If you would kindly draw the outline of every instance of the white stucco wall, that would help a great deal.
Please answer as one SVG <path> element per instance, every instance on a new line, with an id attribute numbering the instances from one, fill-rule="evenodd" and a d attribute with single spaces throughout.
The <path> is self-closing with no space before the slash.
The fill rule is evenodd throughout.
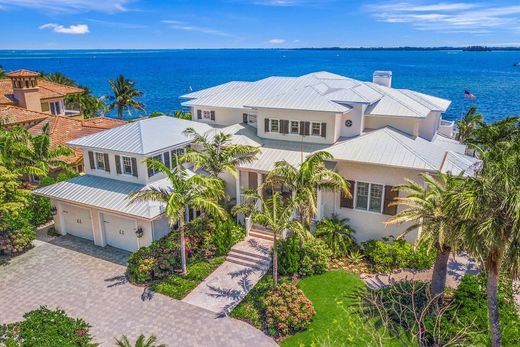
<path id="1" fill-rule="evenodd" d="M 250 109 L 234 108 L 203 107 L 195 106 L 191 108 L 192 120 L 195 121 L 215 125 L 224 125 L 224 126 L 242 123 L 243 119 L 243 113 L 248 113 L 252 111 Z M 215 121 L 208 119 L 203 118 L 198 120 L 197 115 L 197 110 L 215 111 Z"/>
<path id="2" fill-rule="evenodd" d="M 402 131 L 411 135 L 415 136 L 419 135 L 419 120 L 415 118 L 405 117 L 397 117 L 375 116 L 364 116 L 364 128 L 373 130 L 382 128 L 386 126 L 390 126 L 394 128 Z"/>
<path id="3" fill-rule="evenodd" d="M 439 128 L 441 116 L 439 112 L 430 112 L 427 117 L 419 121 L 419 136 L 428 140 L 432 140 L 436 133 L 438 128 Z"/>
<path id="4" fill-rule="evenodd" d="M 360 135 L 364 128 L 364 118 L 363 116 L 366 106 L 361 104 L 355 104 L 350 112 L 342 114 L 339 124 L 339 135 L 343 137 L 352 137 Z M 352 120 L 352 126 L 348 127 L 344 124 L 348 120 Z"/>
<path id="5" fill-rule="evenodd" d="M 340 207 L 340 194 L 333 192 L 323 192 L 323 212 L 325 216 L 330 216 L 334 213 L 339 215 L 342 218 L 350 218 L 349 223 L 356 231 L 355 236 L 359 243 L 372 239 L 379 239 L 384 236 L 397 235 L 401 232 L 406 229 L 406 225 L 396 226 L 385 226 L 384 222 L 388 220 L 391 216 L 368 211 L 345 208 Z M 413 170 L 349 162 L 338 162 L 336 169 L 341 175 L 349 180 L 394 186 L 405 183 L 405 178 L 418 180 L 418 171 Z M 414 240 L 417 233 L 411 233 L 406 239 Z M 398 210 L 403 209 L 399 206 Z"/>

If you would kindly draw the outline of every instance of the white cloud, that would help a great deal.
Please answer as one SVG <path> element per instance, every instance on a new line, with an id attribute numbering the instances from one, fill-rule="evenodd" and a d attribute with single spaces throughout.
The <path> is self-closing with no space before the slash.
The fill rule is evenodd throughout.
<path id="1" fill-rule="evenodd" d="M 365 8 L 375 18 L 379 21 L 391 23 L 409 23 L 419 30 L 426 30 L 452 33 L 457 32 L 472 33 L 476 34 L 481 33 L 488 33 L 497 30 L 509 30 L 519 22 L 520 18 L 520 6 L 492 6 L 482 3 L 434 3 L 417 5 L 410 2 L 392 3 L 391 4 L 385 3 L 369 5 Z"/>
<path id="2" fill-rule="evenodd" d="M 268 41 L 271 44 L 282 44 L 286 42 L 286 40 L 277 38 L 274 38 Z"/>
<path id="3" fill-rule="evenodd" d="M 233 35 L 227 33 L 222 31 L 210 28 L 191 25 L 191 24 L 175 20 L 162 20 L 161 22 L 169 25 L 169 27 L 174 29 L 188 31 L 198 32 L 207 34 L 220 36 L 227 37 L 232 37 Z"/>
<path id="4" fill-rule="evenodd" d="M 50 29 L 54 31 L 54 32 L 66 34 L 84 34 L 89 33 L 89 30 L 88 25 L 84 24 L 71 25 L 68 27 L 66 27 L 62 25 L 54 23 L 48 23 L 43 25 L 42 25 L 38 28 L 41 29 Z"/>
<path id="5" fill-rule="evenodd" d="M 110 13 L 127 11 L 126 5 L 130 0 L 0 0 L 0 8 L 8 9 L 17 7 L 34 9 L 59 13 L 75 13 L 79 12 L 92 11 Z"/>
<path id="6" fill-rule="evenodd" d="M 333 1 L 334 0 L 255 0 L 249 1 L 256 5 L 275 6 L 282 7 L 305 6 L 320 6 Z"/>

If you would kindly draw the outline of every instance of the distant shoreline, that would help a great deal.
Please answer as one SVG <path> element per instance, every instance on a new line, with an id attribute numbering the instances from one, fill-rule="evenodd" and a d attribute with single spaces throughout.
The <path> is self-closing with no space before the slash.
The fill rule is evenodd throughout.
<path id="1" fill-rule="evenodd" d="M 290 50 L 320 50 L 343 51 L 465 51 L 478 52 L 501 51 L 520 51 L 520 47 L 494 47 L 480 46 L 458 47 L 445 46 L 441 47 L 419 47 L 405 46 L 403 47 L 321 47 L 293 48 Z"/>

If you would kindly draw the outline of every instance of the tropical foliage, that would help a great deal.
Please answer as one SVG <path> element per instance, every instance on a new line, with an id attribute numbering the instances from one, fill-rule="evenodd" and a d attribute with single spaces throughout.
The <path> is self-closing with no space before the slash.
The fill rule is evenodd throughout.
<path id="1" fill-rule="evenodd" d="M 197 174 L 189 175 L 187 170 L 177 157 L 172 157 L 172 170 L 160 161 L 150 159 L 146 160 L 149 167 L 162 173 L 168 178 L 170 187 L 166 188 L 152 187 L 148 189 L 139 191 L 130 195 L 131 202 L 142 201 L 154 201 L 166 204 L 165 211 L 166 215 L 169 219 L 171 225 L 179 224 L 180 246 L 182 268 L 182 273 L 186 275 L 186 255 L 185 222 L 187 213 L 189 208 L 200 210 L 208 215 L 223 218 L 226 216 L 226 211 L 217 203 L 226 196 L 223 183 L 220 179 Z"/>
<path id="2" fill-rule="evenodd" d="M 455 122 L 459 130 L 459 141 L 462 143 L 468 143 L 474 130 L 478 127 L 483 125 L 484 121 L 483 119 L 483 115 L 477 112 L 477 107 L 472 105 L 464 115 L 461 120 Z"/>
<path id="3" fill-rule="evenodd" d="M 334 159 L 329 152 L 320 151 L 309 155 L 298 168 L 285 161 L 276 162 L 274 169 L 269 172 L 261 188 L 279 187 L 284 186 L 292 193 L 296 203 L 295 207 L 299 212 L 300 218 L 300 222 L 310 224 L 312 219 L 316 215 L 318 207 L 317 204 L 318 190 L 337 190 L 350 197 L 350 195 L 348 183 L 345 178 L 335 171 L 326 168 L 325 161 Z"/>
<path id="4" fill-rule="evenodd" d="M 156 344 L 157 338 L 153 335 L 146 338 L 142 333 L 136 340 L 133 344 L 130 341 L 127 337 L 128 336 L 122 336 L 121 339 L 116 339 L 116 345 L 119 347 L 166 347 L 166 345 L 162 344 L 158 345 Z"/>
<path id="5" fill-rule="evenodd" d="M 144 111 L 144 104 L 136 99 L 144 94 L 136 88 L 134 81 L 127 79 L 122 75 L 120 75 L 114 80 L 109 80 L 108 82 L 112 90 L 113 94 L 104 98 L 110 102 L 107 106 L 106 110 L 109 112 L 116 108 L 117 112 L 118 119 L 123 119 L 123 112 L 126 111 L 130 114 L 130 109 L 134 109 L 140 111 Z"/>
<path id="6" fill-rule="evenodd" d="M 199 134 L 192 128 L 188 128 L 184 133 L 193 138 L 193 143 L 198 150 L 190 150 L 183 156 L 183 160 L 194 164 L 194 170 L 203 169 L 211 176 L 216 178 L 221 174 L 225 172 L 229 173 L 235 177 L 237 176 L 237 167 L 241 164 L 249 163 L 256 159 L 256 154 L 260 151 L 257 147 L 246 145 L 235 144 L 231 143 L 232 135 L 219 132 L 208 139 L 208 136 Z"/>
<path id="7" fill-rule="evenodd" d="M 355 241 L 352 235 L 355 231 L 348 225 L 348 218 L 341 219 L 338 215 L 334 214 L 329 218 L 324 218 L 317 223 L 315 236 L 323 240 L 332 252 L 333 257 L 338 257 L 345 256 L 353 245 L 355 245 Z"/>

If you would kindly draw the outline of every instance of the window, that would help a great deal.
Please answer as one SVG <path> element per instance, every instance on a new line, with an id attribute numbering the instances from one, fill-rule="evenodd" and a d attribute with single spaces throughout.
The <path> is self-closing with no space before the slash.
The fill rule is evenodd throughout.
<path id="1" fill-rule="evenodd" d="M 59 101 L 54 101 L 56 102 L 49 102 L 50 110 L 51 110 L 51 114 L 55 115 L 59 115 L 62 114 L 61 109 L 61 105 Z"/>
<path id="2" fill-rule="evenodd" d="M 151 177 L 155 175 L 159 172 L 159 170 L 153 169 L 149 167 L 148 169 L 148 173 L 149 177 Z M 162 157 L 163 159 L 162 154 L 157 154 L 159 155 L 152 156 L 151 159 L 156 160 L 162 162 L 163 162 Z"/>
<path id="3" fill-rule="evenodd" d="M 211 111 L 205 110 L 203 110 L 203 118 L 206 119 L 211 119 Z"/>
<path id="4" fill-rule="evenodd" d="M 122 159 L 123 173 L 129 175 L 133 175 L 133 172 L 131 158 L 129 157 L 123 156 Z"/>
<path id="5" fill-rule="evenodd" d="M 102 153 L 96 152 L 95 155 L 95 165 L 96 169 L 101 170 L 105 170 L 105 165 L 104 154 Z"/>
<path id="6" fill-rule="evenodd" d="M 321 123 L 316 122 L 312 122 L 311 133 L 312 136 L 320 136 L 321 134 Z"/>
<path id="7" fill-rule="evenodd" d="M 279 120 L 273 119 L 271 119 L 270 124 L 270 131 L 273 132 L 280 132 L 279 124 Z"/>
<path id="8" fill-rule="evenodd" d="M 299 134 L 299 130 L 300 122 L 298 121 L 291 121 L 290 124 L 290 134 L 294 134 L 297 135 Z"/>
<path id="9" fill-rule="evenodd" d="M 186 149 L 184 148 L 176 148 L 178 149 L 173 149 L 171 152 L 172 162 L 173 164 L 173 160 L 175 156 L 180 157 L 185 154 Z"/>
<path id="10" fill-rule="evenodd" d="M 381 213 L 383 204 L 383 192 L 384 186 L 379 184 L 375 184 L 363 182 L 356 182 L 356 197 L 355 208 L 358 209 L 365 210 L 373 212 Z"/>

